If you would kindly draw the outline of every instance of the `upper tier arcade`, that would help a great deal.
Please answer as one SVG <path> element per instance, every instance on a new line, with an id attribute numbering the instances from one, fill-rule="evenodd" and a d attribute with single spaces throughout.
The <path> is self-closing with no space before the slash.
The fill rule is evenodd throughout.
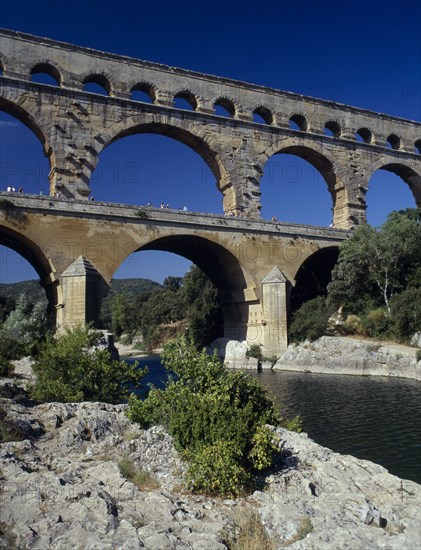
<path id="1" fill-rule="evenodd" d="M 181 141 L 199 153 L 215 175 L 226 212 L 230 210 L 258 218 L 260 210 L 260 180 L 266 161 L 276 153 L 291 153 L 306 159 L 323 175 L 331 195 L 335 226 L 346 228 L 365 222 L 365 197 L 371 175 L 380 168 L 395 172 L 409 185 L 417 205 L 421 208 L 421 123 L 315 98 L 103 52 L 8 30 L 0 30 L 0 109 L 18 118 L 34 131 L 42 143 L 51 166 L 50 179 L 51 194 L 60 191 L 67 197 L 81 198 L 89 196 L 89 182 L 101 151 L 111 143 L 126 135 L 137 133 L 159 133 Z M 49 74 L 56 86 L 32 82 L 32 76 L 39 72 Z M 103 87 L 105 95 L 84 91 L 86 83 L 95 83 Z M 175 98 L 185 99 L 186 110 L 175 107 Z M 223 107 L 227 116 L 220 116 L 217 106 Z M 140 102 L 136 92 L 144 92 Z"/>

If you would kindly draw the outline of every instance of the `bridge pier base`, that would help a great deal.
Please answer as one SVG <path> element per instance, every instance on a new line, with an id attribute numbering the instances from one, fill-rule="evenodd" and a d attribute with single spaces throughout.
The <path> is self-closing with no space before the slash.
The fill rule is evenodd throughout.
<path id="1" fill-rule="evenodd" d="M 262 329 L 262 336 L 263 354 L 268 357 L 282 355 L 288 346 L 287 333 L 287 280 L 278 267 L 274 266 L 268 273 L 262 281 L 263 322 Z"/>
<path id="2" fill-rule="evenodd" d="M 91 263 L 81 255 L 62 273 L 62 284 L 63 306 L 61 320 L 61 326 L 66 327 L 72 327 L 79 324 L 83 324 L 98 321 L 100 314 L 102 297 L 105 283 L 101 275 Z"/>

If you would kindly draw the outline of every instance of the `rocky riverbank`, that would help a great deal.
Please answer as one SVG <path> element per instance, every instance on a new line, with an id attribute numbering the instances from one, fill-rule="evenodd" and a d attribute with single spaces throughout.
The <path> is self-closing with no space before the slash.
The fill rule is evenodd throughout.
<path id="1" fill-rule="evenodd" d="M 421 360 L 417 360 L 419 348 L 402 345 L 395 343 L 386 343 L 349 337 L 324 336 L 313 342 L 306 341 L 300 344 L 290 344 L 284 354 L 274 363 L 267 361 L 261 363 L 261 369 L 285 370 L 316 373 L 358 375 L 385 376 L 400 377 L 421 380 Z M 257 359 L 247 357 L 248 343 L 218 339 L 213 345 L 228 366 L 232 368 L 257 369 L 258 365 Z"/>
<path id="2" fill-rule="evenodd" d="M 0 548 L 57 549 L 175 549 L 214 550 L 235 548 L 235 541 L 250 525 L 259 526 L 259 537 L 267 536 L 273 550 L 288 547 L 292 549 L 418 549 L 421 541 L 420 514 L 421 485 L 390 475 L 383 467 L 364 460 L 338 454 L 316 444 L 304 434 L 296 434 L 279 428 L 273 432 L 279 442 L 280 456 L 279 467 L 260 481 L 266 487 L 240 499 L 208 498 L 188 493 L 183 486 L 184 464 L 175 449 L 171 438 L 161 426 L 144 431 L 126 419 L 124 405 L 115 406 L 99 403 L 61 404 L 55 403 L 36 405 L 28 401 L 23 388 L 30 374 L 27 364 L 17 370 L 18 380 L 2 380 L 2 424 L 12 434 L 19 435 L 20 441 L 4 441 L 0 444 L 1 488 Z"/>

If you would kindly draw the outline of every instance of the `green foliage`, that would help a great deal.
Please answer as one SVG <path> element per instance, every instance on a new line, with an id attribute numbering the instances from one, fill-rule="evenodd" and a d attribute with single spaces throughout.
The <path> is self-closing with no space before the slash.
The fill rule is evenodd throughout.
<path id="1" fill-rule="evenodd" d="M 113 361 L 108 350 L 91 348 L 97 344 L 101 335 L 86 326 L 77 326 L 73 330 L 68 329 L 56 338 L 49 336 L 41 348 L 34 364 L 33 369 L 37 376 L 36 382 L 32 389 L 31 394 L 33 398 L 42 401 L 77 402 L 82 401 L 99 401 L 111 403 L 119 403 L 125 400 L 130 394 L 130 385 L 138 385 L 146 372 L 138 369 L 136 364 L 130 365 L 124 362 Z"/>
<path id="2" fill-rule="evenodd" d="M 106 300 L 101 314 L 106 326 L 110 327 L 117 337 L 124 333 L 132 337 L 136 334 L 142 334 L 146 350 L 158 347 L 167 340 L 185 333 L 187 327 L 189 336 L 196 344 L 198 348 L 210 342 L 221 335 L 222 319 L 220 310 L 216 299 L 217 291 L 210 281 L 197 267 L 193 266 L 184 278 L 170 276 L 165 279 L 162 286 L 158 285 L 148 286 L 122 285 L 120 280 L 118 285 L 119 291 L 113 290 L 116 282 L 112 282 L 112 296 Z"/>
<path id="3" fill-rule="evenodd" d="M 421 287 L 417 288 L 409 288 L 398 295 L 394 296 L 391 301 L 391 320 L 393 335 L 403 342 L 409 342 L 411 338 L 416 332 L 421 330 Z"/>
<path id="4" fill-rule="evenodd" d="M 210 356 L 203 350 L 198 352 L 193 344 L 184 339 L 167 343 L 162 358 L 165 367 L 177 375 L 177 379 L 171 379 L 165 390 L 152 389 L 144 401 L 134 396 L 129 401 L 128 418 L 144 425 L 163 424 L 174 437 L 176 447 L 184 453 L 189 463 L 189 483 L 191 488 L 209 494 L 239 494 L 248 482 L 253 471 L 268 467 L 272 464 L 274 449 L 266 423 L 277 425 L 282 421 L 275 402 L 258 382 L 243 372 L 228 372 L 216 355 Z"/>
<path id="5" fill-rule="evenodd" d="M 327 305 L 325 297 L 319 296 L 303 304 L 295 313 L 289 327 L 289 337 L 292 342 L 300 342 L 308 339 L 312 341 L 322 336 L 326 330 L 329 318 L 333 312 L 333 309 Z"/>
<path id="6" fill-rule="evenodd" d="M 361 316 L 362 334 L 365 336 L 376 338 L 383 337 L 388 337 L 390 330 L 390 319 L 385 308 L 380 307 L 375 309 L 369 310 Z"/>
<path id="7" fill-rule="evenodd" d="M 142 219 L 146 219 L 150 218 L 150 214 L 149 213 L 146 209 L 141 208 L 137 210 L 136 209 L 135 215 L 140 218 Z"/>
<path id="8" fill-rule="evenodd" d="M 0 327 L 0 363 L 7 364 L 7 362 L 13 359 L 17 359 L 25 355 L 33 354 L 38 346 L 45 336 L 47 329 L 47 319 L 44 304 L 40 302 L 34 305 L 29 302 L 24 294 L 19 298 L 14 310 L 10 312 L 3 323 Z"/>
<path id="9" fill-rule="evenodd" d="M 263 356 L 261 348 L 261 344 L 252 344 L 248 350 L 246 352 L 246 356 L 250 358 L 254 358 L 261 362 L 263 360 Z"/>
<path id="10" fill-rule="evenodd" d="M 8 313 L 15 308 L 15 305 L 19 298 L 24 295 L 29 303 L 34 304 L 38 302 L 41 302 L 47 306 L 47 301 L 45 291 L 38 281 L 34 280 L 24 281 L 16 283 L 0 283 L 0 294 L 3 298 L 12 301 L 13 305 L 10 309 Z"/>
<path id="11" fill-rule="evenodd" d="M 223 439 L 218 439 L 215 443 L 198 447 L 191 452 L 186 454 L 189 464 L 189 469 L 187 479 L 188 484 L 194 491 L 212 495 L 220 494 L 233 495 L 238 494 L 241 490 L 249 482 L 250 476 L 241 463 L 241 458 L 239 450 L 234 443 Z"/>
<path id="12" fill-rule="evenodd" d="M 408 341 L 421 325 L 421 213 L 416 209 L 408 209 L 391 213 L 381 228 L 366 226 L 357 228 L 352 238 L 342 244 L 338 262 L 332 273 L 332 279 L 328 291 L 328 304 L 336 308 L 341 304 L 350 315 L 356 314 L 360 320 L 359 325 L 354 327 L 354 332 L 376 338 L 393 338 L 403 342 Z"/>
<path id="13" fill-rule="evenodd" d="M 0 351 L 0 377 L 10 377 L 13 375 L 14 371 L 14 367 L 10 360 L 8 360 Z"/>
<path id="14" fill-rule="evenodd" d="M 390 301 L 393 296 L 410 287 L 419 287 L 421 283 L 421 215 L 415 208 L 391 213 L 385 223 L 379 228 L 374 228 L 370 226 L 361 226 L 356 229 L 352 238 L 342 244 L 338 261 L 332 273 L 332 281 L 329 286 L 329 303 L 336 308 L 342 305 L 351 313 L 358 313 L 366 309 L 369 302 L 371 309 L 383 306 L 390 314 Z"/>
<path id="15" fill-rule="evenodd" d="M 126 456 L 118 464 L 121 475 L 138 487 L 138 489 L 146 491 L 150 491 L 158 488 L 159 484 L 156 478 L 153 474 L 148 471 L 143 469 L 139 469 L 132 459 Z"/>

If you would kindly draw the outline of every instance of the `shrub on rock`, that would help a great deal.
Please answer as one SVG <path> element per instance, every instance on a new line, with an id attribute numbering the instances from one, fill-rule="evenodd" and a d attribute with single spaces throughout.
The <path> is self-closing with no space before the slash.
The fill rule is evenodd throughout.
<path id="1" fill-rule="evenodd" d="M 170 380 L 165 390 L 152 389 L 145 400 L 132 396 L 129 402 L 128 418 L 144 425 L 163 424 L 174 438 L 177 449 L 183 453 L 190 466 L 188 480 L 190 488 L 209 494 L 239 494 L 250 480 L 253 471 L 264 469 L 272 464 L 275 451 L 267 424 L 280 425 L 282 419 L 275 403 L 264 388 L 255 380 L 243 372 L 228 372 L 216 355 L 210 356 L 204 351 L 198 352 L 185 338 L 166 345 L 162 358 L 165 367 L 175 373 L 178 378 Z"/>
<path id="2" fill-rule="evenodd" d="M 33 366 L 37 379 L 31 390 L 31 396 L 35 399 L 41 401 L 77 402 L 84 401 L 98 401 L 110 403 L 119 403 L 127 399 L 130 394 L 132 385 L 138 386 L 146 372 L 137 368 L 137 364 L 129 364 L 125 362 L 113 361 L 108 350 L 94 348 L 103 335 L 94 331 L 88 326 L 78 326 L 72 329 L 66 329 L 64 333 L 56 337 L 49 336 L 41 348 Z"/>

